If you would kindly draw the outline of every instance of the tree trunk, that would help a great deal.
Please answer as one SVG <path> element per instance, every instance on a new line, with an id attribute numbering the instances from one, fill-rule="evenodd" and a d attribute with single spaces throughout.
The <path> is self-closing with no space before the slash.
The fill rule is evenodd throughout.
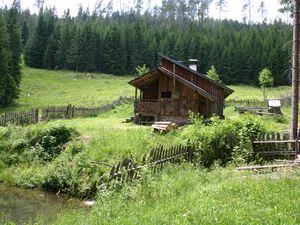
<path id="1" fill-rule="evenodd" d="M 299 0 L 294 0 L 294 9 L 293 40 L 293 55 L 292 76 L 292 108 L 290 138 L 293 140 L 297 138 L 298 122 L 298 106 L 299 86 Z"/>

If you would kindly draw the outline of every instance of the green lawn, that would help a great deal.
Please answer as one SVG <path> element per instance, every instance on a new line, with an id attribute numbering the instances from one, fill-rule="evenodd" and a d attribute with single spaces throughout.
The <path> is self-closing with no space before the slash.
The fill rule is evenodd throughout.
<path id="1" fill-rule="evenodd" d="M 133 104 L 126 104 L 106 113 L 104 113 L 96 117 L 88 118 L 83 118 L 61 121 L 53 121 L 48 124 L 49 126 L 62 123 L 72 127 L 79 131 L 81 135 L 80 138 L 85 141 L 85 144 L 90 157 L 94 160 L 102 161 L 106 161 L 110 163 L 113 163 L 125 156 L 133 156 L 141 159 L 142 156 L 150 151 L 155 146 L 162 144 L 169 146 L 184 143 L 183 139 L 179 139 L 176 132 L 171 132 L 166 135 L 162 135 L 151 132 L 151 126 L 141 126 L 130 123 L 125 123 L 126 118 L 128 118 L 133 115 Z"/>
<path id="2" fill-rule="evenodd" d="M 23 66 L 22 75 L 21 90 L 20 97 L 13 106 L 5 108 L 0 108 L 0 112 L 27 110 L 36 107 L 40 107 L 58 105 L 65 105 L 72 104 L 78 106 L 84 105 L 85 106 L 98 106 L 116 99 L 120 96 L 130 96 L 134 95 L 134 89 L 127 82 L 134 78 L 131 76 L 124 76 L 120 77 L 109 75 L 97 74 L 93 74 L 95 78 L 90 80 L 84 73 L 78 73 L 67 71 L 53 71 L 29 68 Z"/>

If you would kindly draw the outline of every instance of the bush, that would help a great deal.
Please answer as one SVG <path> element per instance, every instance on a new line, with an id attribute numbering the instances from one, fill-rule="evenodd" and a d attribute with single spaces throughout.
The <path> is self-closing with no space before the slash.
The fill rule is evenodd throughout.
<path id="1" fill-rule="evenodd" d="M 97 185 L 101 184 L 101 177 L 103 173 L 97 166 L 91 163 L 86 154 L 83 150 L 84 149 L 83 145 L 77 143 L 69 146 L 67 150 L 62 153 L 62 154 L 49 164 L 48 170 L 46 171 L 45 178 L 42 184 L 42 187 L 47 190 L 51 190 L 57 192 L 67 193 L 74 196 L 81 197 L 91 197 L 95 196 L 97 189 Z"/>
<path id="2" fill-rule="evenodd" d="M 5 128 L 0 128 L 0 159 L 4 164 L 8 166 L 20 164 L 31 164 L 41 162 L 46 162 L 50 161 L 55 157 L 60 154 L 61 150 L 65 147 L 66 143 L 73 139 L 73 137 L 78 134 L 75 129 L 68 127 L 64 125 L 60 124 L 60 125 L 36 126 L 23 127 L 15 126 L 11 125 Z"/>
<path id="3" fill-rule="evenodd" d="M 252 140 L 265 130 L 264 126 L 259 121 L 253 117 L 247 115 L 244 119 L 234 120 L 226 119 L 222 120 L 217 117 L 211 118 L 211 123 L 205 125 L 203 118 L 193 115 L 192 117 L 193 125 L 186 127 L 181 134 L 185 139 L 189 139 L 191 145 L 195 146 L 198 159 L 201 164 L 208 167 L 214 164 L 215 161 L 219 161 L 221 165 L 224 165 L 232 160 L 239 159 L 238 161 L 248 161 L 252 155 Z"/>
<path id="4" fill-rule="evenodd" d="M 50 161 L 55 157 L 59 155 L 65 144 L 71 140 L 72 140 L 73 136 L 74 136 L 78 134 L 74 128 L 68 127 L 63 124 L 58 125 L 46 127 L 40 134 L 38 134 L 36 138 L 35 143 L 31 148 L 31 155 L 36 156 L 40 159 L 44 161 Z"/>

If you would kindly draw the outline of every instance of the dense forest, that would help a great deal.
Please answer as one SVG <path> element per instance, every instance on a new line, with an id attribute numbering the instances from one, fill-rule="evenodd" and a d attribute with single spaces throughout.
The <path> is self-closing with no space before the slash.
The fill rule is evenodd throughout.
<path id="1" fill-rule="evenodd" d="M 209 17 L 208 6 L 213 1 L 198 1 L 162 0 L 162 7 L 156 7 L 152 9 L 142 10 L 142 1 L 136 1 L 136 5 L 130 11 L 115 12 L 109 7 L 97 7 L 93 10 L 79 8 L 77 16 L 72 17 L 68 9 L 60 19 L 56 13 L 55 9 L 41 8 L 39 15 L 31 14 L 29 10 L 20 11 L 20 22 L 22 37 L 22 44 L 24 48 L 24 57 L 26 65 L 37 68 L 61 69 L 90 72 L 96 71 L 118 75 L 130 74 L 134 73 L 136 66 L 146 64 L 147 67 L 152 68 L 156 65 L 158 51 L 177 60 L 186 61 L 190 58 L 195 58 L 199 60 L 199 71 L 205 73 L 214 64 L 222 82 L 229 84 L 258 84 L 258 75 L 261 70 L 266 67 L 270 68 L 274 76 L 274 82 L 276 86 L 290 84 L 290 69 L 292 29 L 290 25 L 280 21 L 275 21 L 271 24 L 265 22 L 263 17 L 261 23 L 254 24 L 245 19 L 243 23 L 230 20 L 217 20 Z"/>

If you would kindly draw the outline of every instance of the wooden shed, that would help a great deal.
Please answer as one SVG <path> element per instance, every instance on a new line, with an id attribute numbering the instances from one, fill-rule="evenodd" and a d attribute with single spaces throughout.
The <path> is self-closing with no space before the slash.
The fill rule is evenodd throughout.
<path id="1" fill-rule="evenodd" d="M 188 122 L 189 114 L 191 112 L 198 113 L 207 118 L 213 115 L 223 116 L 224 101 L 226 97 L 230 95 L 233 91 L 224 85 L 211 79 L 207 76 L 196 71 L 186 66 L 179 62 L 160 54 L 159 57 L 160 59 L 159 66 L 148 73 L 129 82 L 129 83 L 136 88 L 135 93 L 134 111 L 135 117 L 135 121 L 139 122 L 170 121 L 180 123 L 184 123 Z"/>

